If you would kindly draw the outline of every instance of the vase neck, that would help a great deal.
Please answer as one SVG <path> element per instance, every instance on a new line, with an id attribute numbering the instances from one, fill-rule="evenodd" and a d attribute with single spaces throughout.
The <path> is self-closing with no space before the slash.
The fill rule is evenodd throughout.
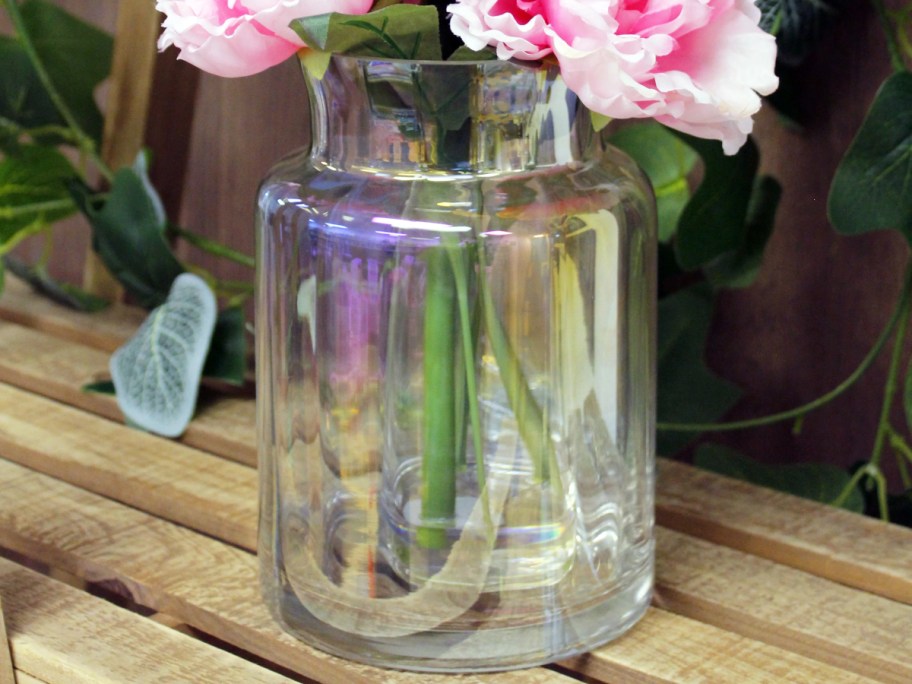
<path id="1" fill-rule="evenodd" d="M 590 157 L 598 139 L 592 133 L 587 112 L 560 77 L 556 66 L 528 66 L 498 61 L 476 62 L 432 62 L 382 61 L 334 56 L 320 79 L 306 71 L 310 95 L 312 128 L 312 158 L 339 169 L 418 173 L 488 173 L 515 172 L 537 167 L 573 163 Z"/>

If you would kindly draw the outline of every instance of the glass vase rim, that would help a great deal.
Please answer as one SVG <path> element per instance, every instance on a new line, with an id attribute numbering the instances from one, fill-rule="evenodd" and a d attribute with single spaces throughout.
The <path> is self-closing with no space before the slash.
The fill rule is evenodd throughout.
<path id="1" fill-rule="evenodd" d="M 481 67 L 489 65 L 507 65 L 520 69 L 527 69 L 531 71 L 546 69 L 552 66 L 546 59 L 528 60 L 511 59 L 507 60 L 498 58 L 490 59 L 468 60 L 434 59 L 410 59 L 376 56 L 354 55 L 335 53 L 330 53 L 330 59 L 334 61 L 357 63 L 379 63 L 395 65 L 413 66 L 454 67 L 458 66 L 469 67 Z M 301 58 L 301 65 L 306 70 L 305 62 Z M 554 68 L 558 66 L 555 61 Z"/>

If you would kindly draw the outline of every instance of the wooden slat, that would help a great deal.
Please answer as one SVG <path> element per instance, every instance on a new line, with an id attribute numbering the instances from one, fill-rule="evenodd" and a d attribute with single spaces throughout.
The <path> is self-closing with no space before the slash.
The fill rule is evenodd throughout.
<path id="1" fill-rule="evenodd" d="M 838 684 L 873 682 L 869 679 L 757 641 L 659 609 L 651 609 L 632 631 L 615 642 L 587 654 L 561 662 L 562 666 L 598 681 L 634 684 L 702 684 L 708 682 L 766 684 L 807 684 L 811 682 Z"/>
<path id="2" fill-rule="evenodd" d="M 880 681 L 906 684 L 912 680 L 912 607 L 854 589 L 757 557 L 668 530 L 659 528 L 657 538 L 657 591 L 663 605 L 678 613 Z"/>
<path id="3" fill-rule="evenodd" d="M 0 381 L 48 397 L 113 420 L 122 421 L 123 417 L 114 397 L 81 390 L 87 384 L 109 376 L 108 367 L 110 353 L 13 323 L 0 321 Z M 248 465 L 256 465 L 255 405 L 252 398 L 215 396 L 203 388 L 196 415 L 179 441 Z"/>
<path id="4" fill-rule="evenodd" d="M 282 631 L 272 619 L 260 596 L 256 559 L 252 554 L 12 463 L 0 461 L 0 545 L 94 581 L 115 579 L 128 589 L 140 604 L 175 616 L 206 633 L 277 664 L 329 684 L 419 683 L 452 684 L 452 677 L 417 675 L 383 670 L 338 659 L 308 647 Z M 570 684 L 568 677 L 537 667 L 523 672 L 462 676 L 458 681 L 462 684 L 488 683 L 505 684 Z"/>
<path id="5" fill-rule="evenodd" d="M 16 684 L 15 672 L 10 652 L 6 626 L 6 619 L 2 605 L 2 600 L 0 600 L 0 684 Z"/>
<path id="6" fill-rule="evenodd" d="M 139 309 L 115 303 L 105 310 L 90 315 L 63 307 L 35 293 L 20 280 L 7 274 L 3 293 L 0 299 L 0 318 L 46 332 L 66 340 L 112 352 L 133 334 L 145 318 L 145 312 Z"/>
<path id="7" fill-rule="evenodd" d="M 660 458 L 657 497 L 657 518 L 664 526 L 753 554 L 892 599 L 912 604 L 912 529 L 888 524 L 843 510 L 819 505 L 810 501 L 738 481 Z"/>
<path id="8" fill-rule="evenodd" d="M 256 543 L 257 483 L 254 469 L 109 421 L 0 383 L 0 452 L 8 458 L 89 490 L 94 491 L 241 546 L 253 549 Z"/>
<path id="9" fill-rule="evenodd" d="M 277 684 L 291 680 L 226 652 L 180 634 L 130 612 L 0 558 L 0 588 L 6 608 L 15 661 L 18 668 L 50 684 L 114 684 L 150 682 L 257 682 L 263 684 Z"/>

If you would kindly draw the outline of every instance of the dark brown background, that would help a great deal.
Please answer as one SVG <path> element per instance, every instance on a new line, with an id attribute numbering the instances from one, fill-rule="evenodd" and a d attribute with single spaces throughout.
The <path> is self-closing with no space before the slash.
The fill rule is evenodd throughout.
<path id="1" fill-rule="evenodd" d="M 867 2 L 852 4 L 799 73 L 800 101 L 810 114 L 805 131 L 786 129 L 770 108 L 758 117 L 756 132 L 764 170 L 779 179 L 785 189 L 778 220 L 760 277 L 750 289 L 723 295 L 716 313 L 707 357 L 712 369 L 742 386 L 745 395 L 730 417 L 747 417 L 790 408 L 826 392 L 848 375 L 866 353 L 892 311 L 907 253 L 904 241 L 895 234 L 875 234 L 852 238 L 837 237 L 825 219 L 827 190 L 836 165 L 858 127 L 881 81 L 890 71 L 880 26 Z M 189 142 L 189 166 L 179 223 L 251 254 L 253 247 L 253 204 L 257 181 L 274 161 L 292 148 L 306 144 L 308 133 L 304 86 L 294 61 L 260 75 L 234 81 L 201 75 Z M 815 460 L 847 465 L 869 454 L 880 405 L 887 358 L 885 354 L 870 374 L 845 396 L 809 417 L 800 436 L 792 436 L 790 424 L 730 434 L 716 438 L 768 461 Z M 159 159 L 167 157 L 167 145 L 186 145 L 171 133 L 192 114 L 187 107 L 164 97 L 156 103 L 152 127 Z M 60 229 L 55 265 L 58 273 L 78 280 L 86 242 L 86 228 L 72 221 Z M 111 30 L 117 2 L 88 3 L 71 0 L 60 4 Z M 159 182 L 166 183 L 169 171 L 160 164 L 152 169 Z M 187 68 L 176 78 L 191 78 Z M 193 253 L 192 259 L 205 263 L 205 258 Z M 174 60 L 171 51 L 160 59 Z"/>

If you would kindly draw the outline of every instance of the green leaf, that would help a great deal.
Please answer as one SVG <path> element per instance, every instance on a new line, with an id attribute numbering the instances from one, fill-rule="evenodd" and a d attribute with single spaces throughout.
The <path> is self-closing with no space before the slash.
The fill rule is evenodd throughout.
<path id="1" fill-rule="evenodd" d="M 96 312 L 109 307 L 109 302 L 78 287 L 55 279 L 42 267 L 29 265 L 7 254 L 3 258 L 3 263 L 10 271 L 26 282 L 37 291 L 56 302 L 74 309 L 87 312 Z"/>
<path id="2" fill-rule="evenodd" d="M 488 61 L 497 59 L 496 53 L 492 47 L 488 46 L 479 51 L 473 50 L 462 44 L 448 57 L 448 61 Z"/>
<path id="3" fill-rule="evenodd" d="M 699 139 L 679 133 L 675 133 L 701 156 L 705 168 L 703 181 L 683 211 L 679 220 L 676 244 L 676 252 L 680 265 L 686 270 L 693 270 L 728 252 L 738 249 L 744 241 L 746 217 L 759 161 L 759 154 L 753 141 L 749 139 L 736 155 L 725 155 L 720 144 L 716 141 Z"/>
<path id="4" fill-rule="evenodd" d="M 77 174 L 68 160 L 55 149 L 32 145 L 22 146 L 17 154 L 5 157 L 0 163 L 0 254 L 6 253 L 27 236 L 42 230 L 52 223 L 74 213 L 76 208 L 64 184 Z"/>
<path id="5" fill-rule="evenodd" d="M 774 228 L 776 214 L 782 191 L 780 184 L 770 176 L 763 176 L 757 181 L 748 210 L 744 240 L 738 249 L 718 257 L 704 268 L 704 272 L 711 283 L 716 287 L 739 288 L 747 287 L 754 282 L 759 272 L 765 248 Z"/>
<path id="6" fill-rule="evenodd" d="M 60 125 L 64 123 L 42 85 L 25 51 L 16 39 L 6 36 L 0 36 L 0 62 L 3 66 L 0 70 L 0 117 L 26 129 L 47 125 Z M 2 149 L 9 150 L 8 145 L 4 145 Z"/>
<path id="7" fill-rule="evenodd" d="M 657 409 L 659 421 L 673 423 L 703 423 L 715 421 L 731 408 L 741 393 L 735 385 L 718 377 L 707 368 L 704 361 L 704 350 L 712 312 L 711 292 L 706 287 L 698 286 L 675 293 L 660 301 L 658 315 L 658 380 Z M 670 456 L 695 438 L 696 434 L 661 431 L 658 436 L 658 452 Z"/>
<path id="8" fill-rule="evenodd" d="M 21 14 L 35 48 L 53 84 L 69 107 L 81 128 L 96 141 L 101 141 L 103 118 L 94 98 L 94 90 L 110 73 L 113 42 L 109 35 L 51 3 L 40 0 L 27 0 L 21 7 Z"/>
<path id="9" fill-rule="evenodd" d="M 215 326 L 217 306 L 215 296 L 204 280 L 194 274 L 186 273 L 176 278 L 165 302 L 151 312 L 136 334 L 115 352 L 110 361 L 110 369 L 119 405 L 126 418 L 147 431 L 170 437 L 176 437 L 183 433 L 194 412 L 202 370 Z"/>
<path id="10" fill-rule="evenodd" d="M 224 310 L 218 315 L 209 350 L 202 373 L 205 377 L 219 380 L 238 386 L 244 385 L 247 366 L 247 347 L 245 333 L 245 319 L 242 307 L 233 307 Z"/>
<path id="11" fill-rule="evenodd" d="M 86 392 L 103 394 L 108 395 L 116 395 L 116 389 L 112 381 L 100 381 L 98 382 L 88 383 L 82 386 L 82 391 Z"/>
<path id="12" fill-rule="evenodd" d="M 141 307 L 152 308 L 163 303 L 174 279 L 185 270 L 173 254 L 163 235 L 164 227 L 157 206 L 148 193 L 143 180 L 134 170 L 125 168 L 117 172 L 106 200 L 102 202 L 83 184 L 72 184 L 71 189 L 78 204 L 89 220 L 93 229 L 93 247 L 107 268 Z"/>
<path id="13" fill-rule="evenodd" d="M 861 127 L 836 171 L 828 199 L 829 218 L 837 231 L 843 234 L 852 235 L 880 229 L 897 229 L 912 243 L 912 72 L 900 72 L 889 77 L 881 87 Z"/>
<path id="14" fill-rule="evenodd" d="M 364 15 L 351 15 L 332 13 L 296 19 L 290 25 L 308 46 L 321 51 L 354 56 L 395 59 L 442 60 L 437 9 L 432 6 L 397 4 Z"/>
<path id="15" fill-rule="evenodd" d="M 698 467 L 723 475 L 819 502 L 830 503 L 836 499 L 851 478 L 850 474 L 837 466 L 821 463 L 804 463 L 781 465 L 763 464 L 724 446 L 713 444 L 704 444 L 695 451 L 694 462 Z M 864 511 L 864 498 L 861 491 L 856 486 L 842 507 L 860 513 Z"/>
<path id="16" fill-rule="evenodd" d="M 678 137 L 656 122 L 627 125 L 610 137 L 609 142 L 631 156 L 649 177 L 657 200 L 660 241 L 666 242 L 675 234 L 680 216 L 690 197 L 688 178 L 698 159 L 696 153 Z"/>

